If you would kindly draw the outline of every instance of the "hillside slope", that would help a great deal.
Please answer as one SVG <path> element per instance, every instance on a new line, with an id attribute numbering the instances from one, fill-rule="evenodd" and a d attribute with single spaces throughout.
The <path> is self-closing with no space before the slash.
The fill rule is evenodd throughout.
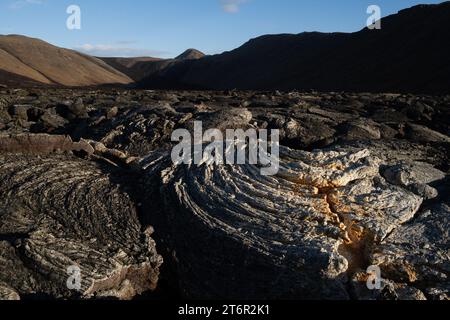
<path id="1" fill-rule="evenodd" d="M 163 59 L 148 57 L 127 58 L 113 57 L 99 58 L 117 70 L 127 75 L 134 80 L 138 82 L 149 76 L 159 73 L 159 72 L 179 63 L 184 61 L 197 60 L 205 57 L 205 54 L 195 49 L 188 49 L 180 55 L 173 59 Z"/>
<path id="2" fill-rule="evenodd" d="M 99 59 L 71 50 L 56 47 L 40 40 L 16 35 L 9 35 L 7 36 L 0 36 L 0 70 L 5 73 L 9 73 L 35 81 L 39 83 L 48 84 L 53 84 L 67 86 L 90 86 L 106 84 L 130 84 L 132 81 L 129 77 L 118 71 Z"/>
<path id="3" fill-rule="evenodd" d="M 280 90 L 300 89 L 362 91 L 448 92 L 450 88 L 450 26 L 450 1 L 437 5 L 419 5 L 382 19 L 382 30 L 368 30 L 367 28 L 355 33 L 304 33 L 296 35 L 286 34 L 264 36 L 251 40 L 238 49 L 218 55 L 192 61 L 185 61 L 161 70 L 140 82 L 139 87 L 152 88 L 243 89 Z"/>

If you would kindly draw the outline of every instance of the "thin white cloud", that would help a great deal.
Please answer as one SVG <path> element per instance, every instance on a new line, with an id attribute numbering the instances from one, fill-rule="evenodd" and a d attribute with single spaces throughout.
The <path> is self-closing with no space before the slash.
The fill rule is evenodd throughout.
<path id="1" fill-rule="evenodd" d="M 124 47 L 119 45 L 115 45 L 95 44 L 97 45 L 89 44 L 84 44 L 73 49 L 93 56 L 106 57 L 140 57 L 144 56 L 149 57 L 160 57 L 165 56 L 169 53 L 163 51 L 151 50 L 136 48 L 128 47 Z"/>
<path id="2" fill-rule="evenodd" d="M 117 41 L 116 44 L 121 45 L 130 45 L 135 44 L 138 42 L 134 40 L 119 40 L 121 41 Z"/>
<path id="3" fill-rule="evenodd" d="M 236 13 L 240 11 L 240 6 L 246 2 L 248 1 L 246 0 L 221 0 L 221 2 L 222 10 L 227 13 L 232 13 L 230 14 Z"/>
<path id="4" fill-rule="evenodd" d="M 24 7 L 27 5 L 40 5 L 44 3 L 44 0 L 17 0 L 13 2 L 9 5 L 10 10 L 11 9 L 19 9 Z"/>

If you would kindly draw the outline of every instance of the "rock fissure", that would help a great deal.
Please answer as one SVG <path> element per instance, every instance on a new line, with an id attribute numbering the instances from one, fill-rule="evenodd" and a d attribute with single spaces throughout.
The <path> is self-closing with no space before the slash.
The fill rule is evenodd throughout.
<path id="1" fill-rule="evenodd" d="M 347 275 L 351 278 L 353 274 L 362 270 L 366 270 L 369 265 L 368 254 L 373 243 L 374 239 L 364 228 L 360 226 L 354 221 L 350 219 L 347 213 L 340 212 L 336 205 L 338 200 L 336 194 L 338 187 L 332 187 L 333 182 L 324 183 L 330 187 L 317 187 L 313 186 L 317 191 L 318 196 L 325 201 L 326 204 L 324 213 L 331 217 L 331 221 L 342 231 L 341 238 L 343 242 L 338 248 L 338 252 L 347 259 L 348 263 Z"/>

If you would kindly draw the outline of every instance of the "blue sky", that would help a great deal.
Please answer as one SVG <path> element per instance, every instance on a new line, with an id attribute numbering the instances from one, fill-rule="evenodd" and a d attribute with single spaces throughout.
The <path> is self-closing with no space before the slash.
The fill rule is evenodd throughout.
<path id="1" fill-rule="evenodd" d="M 439 3 L 443 1 L 411 0 L 237 0 L 62 0 L 0 0 L 0 34 L 20 34 L 40 38 L 55 45 L 84 51 L 94 55 L 109 56 L 143 56 L 174 57 L 188 48 L 196 48 L 208 54 L 213 54 L 236 48 L 252 38 L 265 34 L 288 33 L 299 33 L 304 31 L 341 32 L 351 32 L 359 30 L 364 27 L 368 16 L 366 12 L 368 6 L 374 4 L 380 6 L 383 16 L 395 13 L 401 9 L 421 3 Z M 67 7 L 74 4 L 81 8 L 81 30 L 71 30 L 66 29 Z"/>

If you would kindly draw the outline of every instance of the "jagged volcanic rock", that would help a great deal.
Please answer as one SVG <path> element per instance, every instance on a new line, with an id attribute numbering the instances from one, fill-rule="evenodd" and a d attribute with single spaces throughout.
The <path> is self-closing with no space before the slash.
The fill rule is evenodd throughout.
<path id="1" fill-rule="evenodd" d="M 443 299 L 447 294 L 448 234 L 444 231 L 447 225 L 450 185 L 449 172 L 450 97 L 401 94 L 380 94 L 273 92 L 177 92 L 118 90 L 20 89 L 0 88 L 0 299 L 9 299 L 117 297 L 128 298 L 154 287 L 160 261 L 146 230 L 153 228 L 158 251 L 165 259 L 160 277 L 177 296 L 217 298 L 262 297 L 360 299 Z M 195 120 L 203 120 L 203 129 L 279 129 L 282 148 L 282 169 L 279 176 L 263 178 L 255 166 L 219 167 L 174 167 L 168 155 L 172 147 L 171 134 L 175 129 L 192 129 Z M 85 282 L 80 291 L 66 290 L 67 262 L 81 262 Z M 383 280 L 382 290 L 368 291 L 366 267 L 379 263 Z M 141 285 L 140 279 L 151 279 Z"/>
<path id="2" fill-rule="evenodd" d="M 0 156 L 0 192 L 2 200 L 0 206 L 0 299 L 15 299 L 40 294 L 55 298 L 92 297 L 113 297 L 121 299 L 130 299 L 139 294 L 156 288 L 162 259 L 156 252 L 155 244 L 151 237 L 151 228 L 142 231 L 136 212 L 136 206 L 131 197 L 123 188 L 121 178 L 103 166 L 66 154 L 41 156 L 12 154 Z M 69 290 L 66 284 L 69 277 L 67 267 L 78 266 L 81 270 L 81 289 Z"/>
<path id="3" fill-rule="evenodd" d="M 384 183 L 379 175 L 379 163 L 365 150 L 356 153 L 320 152 L 308 153 L 282 148 L 282 169 L 276 177 L 264 177 L 257 166 L 206 166 L 170 166 L 165 170 L 168 161 L 154 154 L 142 161 L 150 179 L 155 179 L 155 166 L 163 169 L 161 174 L 164 211 L 161 225 L 156 224 L 156 229 L 161 228 L 177 269 L 181 288 L 186 296 L 194 298 L 248 298 L 252 299 L 271 298 L 294 299 L 349 299 L 344 283 L 348 272 L 362 266 L 364 251 L 373 243 L 382 241 L 391 231 L 412 218 L 420 206 L 422 199 L 403 189 Z"/>
<path id="4" fill-rule="evenodd" d="M 425 292 L 434 299 L 449 300 L 450 284 L 449 278 L 450 270 L 449 242 L 450 216 L 450 208 L 446 205 L 439 205 L 425 212 L 424 212 L 409 224 L 401 227 L 394 231 L 387 240 L 379 247 L 374 249 L 371 254 L 371 263 L 382 267 L 386 276 L 396 279 L 413 287 L 421 288 Z"/>

